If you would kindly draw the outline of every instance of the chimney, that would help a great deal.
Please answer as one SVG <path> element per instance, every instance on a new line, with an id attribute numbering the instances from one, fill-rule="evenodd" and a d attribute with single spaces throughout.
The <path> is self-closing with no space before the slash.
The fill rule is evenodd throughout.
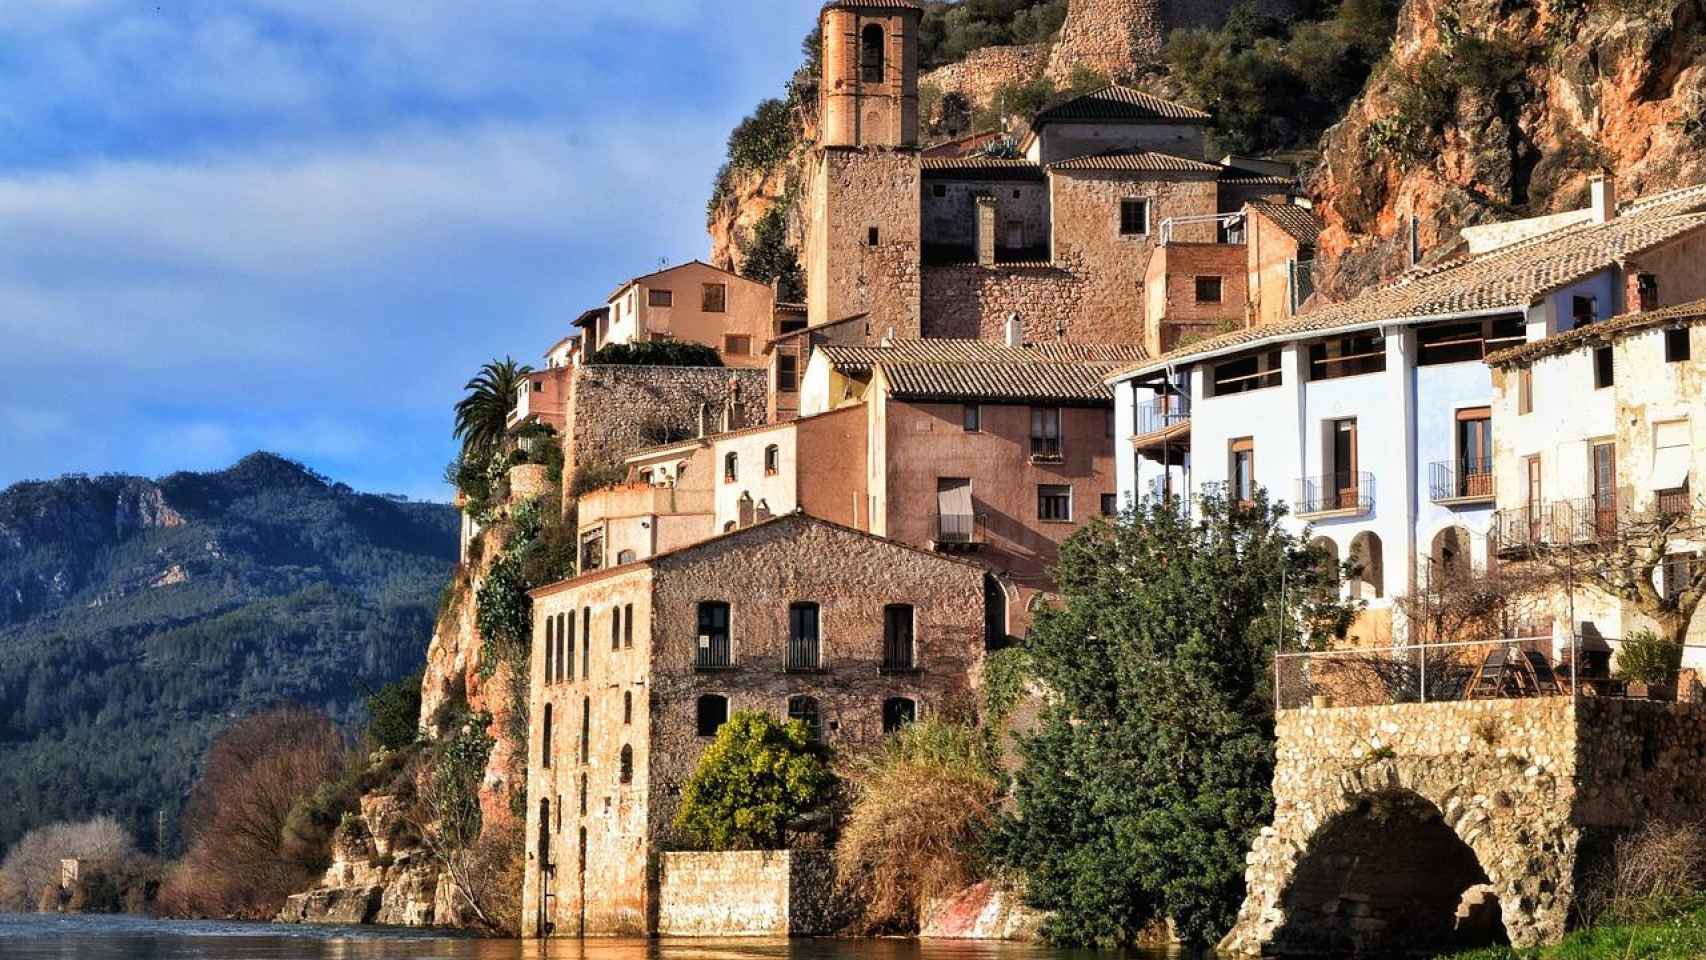
<path id="1" fill-rule="evenodd" d="M 1606 223 L 1615 218 L 1617 214 L 1617 204 L 1616 175 L 1608 170 L 1604 170 L 1590 179 L 1590 206 L 1592 213 L 1592 222 L 1601 224 Z"/>
<path id="2" fill-rule="evenodd" d="M 981 266 L 993 266 L 996 261 L 996 201 L 992 195 L 984 194 L 976 197 L 976 216 L 975 251 L 977 263 Z"/>
<path id="3" fill-rule="evenodd" d="M 1419 230 L 1419 218 L 1412 213 L 1407 219 L 1407 233 L 1408 265 L 1412 270 L 1418 265 L 1421 258 Z"/>
<path id="4" fill-rule="evenodd" d="M 1023 338 L 1020 314 L 1016 312 L 1010 312 L 1006 318 L 1004 332 L 1006 347 L 1023 347 Z"/>

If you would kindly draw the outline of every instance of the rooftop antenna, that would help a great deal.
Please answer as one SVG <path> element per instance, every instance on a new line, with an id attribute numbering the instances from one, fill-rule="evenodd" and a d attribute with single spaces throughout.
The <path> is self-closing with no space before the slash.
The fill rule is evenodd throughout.
<path id="1" fill-rule="evenodd" d="M 658 265 L 660 270 L 667 268 L 669 262 L 667 257 L 660 257 L 658 259 Z"/>

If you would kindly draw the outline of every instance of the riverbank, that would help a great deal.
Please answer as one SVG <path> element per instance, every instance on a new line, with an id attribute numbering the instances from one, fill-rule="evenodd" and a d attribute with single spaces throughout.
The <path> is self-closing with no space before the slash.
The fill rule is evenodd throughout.
<path id="1" fill-rule="evenodd" d="M 1437 960 L 1699 960 L 1706 955 L 1706 904 L 1693 911 L 1666 922 L 1628 925 L 1603 925 L 1574 933 L 1556 946 L 1519 950 L 1508 948 L 1491 948 L 1456 954 Z"/>

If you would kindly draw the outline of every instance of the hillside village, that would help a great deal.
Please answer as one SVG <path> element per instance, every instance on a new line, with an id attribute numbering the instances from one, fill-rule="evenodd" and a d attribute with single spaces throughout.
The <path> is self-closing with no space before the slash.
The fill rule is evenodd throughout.
<path id="1" fill-rule="evenodd" d="M 1706 590 L 1699 420 L 1706 363 L 1706 183 L 1627 197 L 1611 171 L 1594 178 L 1585 208 L 1469 226 L 1447 257 L 1411 217 L 1399 276 L 1339 298 L 1313 288 L 1324 222 L 1287 161 L 1207 153 L 1206 112 L 1114 83 L 1054 103 L 1019 128 L 927 144 L 920 133 L 919 4 L 911 0 L 834 0 L 823 7 L 819 123 L 801 194 L 803 298 L 699 260 L 613 283 L 517 383 L 499 475 L 463 492 L 462 583 L 470 591 L 509 558 L 541 508 L 561 515 L 574 575 L 530 590 L 529 646 L 492 667 L 467 604 L 440 624 L 429 658 L 422 717 L 463 696 L 512 732 L 487 763 L 481 801 L 492 819 L 524 812 L 523 936 L 811 931 L 787 906 L 734 931 L 705 918 L 803 883 L 811 861 L 692 860 L 673 825 L 685 785 L 720 727 L 744 711 L 799 721 L 830 748 L 860 750 L 925 717 L 975 715 L 987 656 L 1017 644 L 1060 591 L 1054 572 L 1064 543 L 1091 523 L 1155 504 L 1193 518 L 1283 501 L 1286 528 L 1328 556 L 1357 615 L 1333 646 L 1274 664 L 1281 713 L 1333 710 L 1346 743 L 1364 743 L 1356 709 L 1489 709 L 1507 724 L 1579 724 L 1525 713 L 1589 696 L 1631 704 L 1628 722 L 1664 722 L 1662 740 L 1686 758 L 1706 744 L 1706 720 L 1671 708 L 1702 699 L 1706 627 L 1694 614 Z M 1290 879 L 1313 826 L 1287 854 L 1257 845 L 1245 908 L 1228 946 L 1254 954 L 1285 941 Z M 1572 903 L 1531 876 L 1503 875 L 1484 857 L 1458 888 L 1488 886 L 1515 943 L 1557 939 Z M 1582 815 L 1569 796 L 1520 793 L 1564 826 L 1622 824 L 1635 808 L 1701 812 L 1701 775 L 1669 768 L 1670 780 Z M 1353 912 L 1328 896 L 1321 924 L 1368 945 L 1425 897 L 1397 880 Z M 1497 636 L 1450 605 L 1530 568 L 1569 569 L 1568 585 L 1496 611 Z M 1620 665 L 1625 638 L 1647 634 L 1680 647 L 1681 665 L 1635 682 Z M 1308 754 L 1314 736 L 1282 716 L 1280 752 L 1306 782 L 1346 757 Z M 1403 728 L 1455 739 L 1482 715 L 1408 714 Z M 1384 662 L 1412 672 L 1371 692 L 1354 670 Z M 1277 827 L 1309 820 L 1310 796 L 1282 796 Z M 1519 816 L 1490 800 L 1534 784 L 1477 794 L 1487 817 Z M 1457 802 L 1428 793 L 1429 767 L 1412 788 L 1461 819 Z M 1420 850 L 1439 813 L 1416 814 Z M 1448 683 L 1446 661 L 1469 665 Z"/>

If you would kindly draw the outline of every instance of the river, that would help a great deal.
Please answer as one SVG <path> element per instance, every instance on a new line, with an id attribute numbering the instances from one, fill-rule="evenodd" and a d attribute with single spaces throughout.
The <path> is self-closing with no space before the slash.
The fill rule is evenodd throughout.
<path id="1" fill-rule="evenodd" d="M 161 921 L 131 916 L 0 914 L 0 960 L 799 960 L 1083 960 L 1116 957 L 1126 960 L 1163 960 L 1165 953 L 1096 954 L 1019 944 L 948 941 L 800 939 L 708 940 L 613 940 L 499 941 L 400 928 L 293 926 L 247 923 Z"/>

